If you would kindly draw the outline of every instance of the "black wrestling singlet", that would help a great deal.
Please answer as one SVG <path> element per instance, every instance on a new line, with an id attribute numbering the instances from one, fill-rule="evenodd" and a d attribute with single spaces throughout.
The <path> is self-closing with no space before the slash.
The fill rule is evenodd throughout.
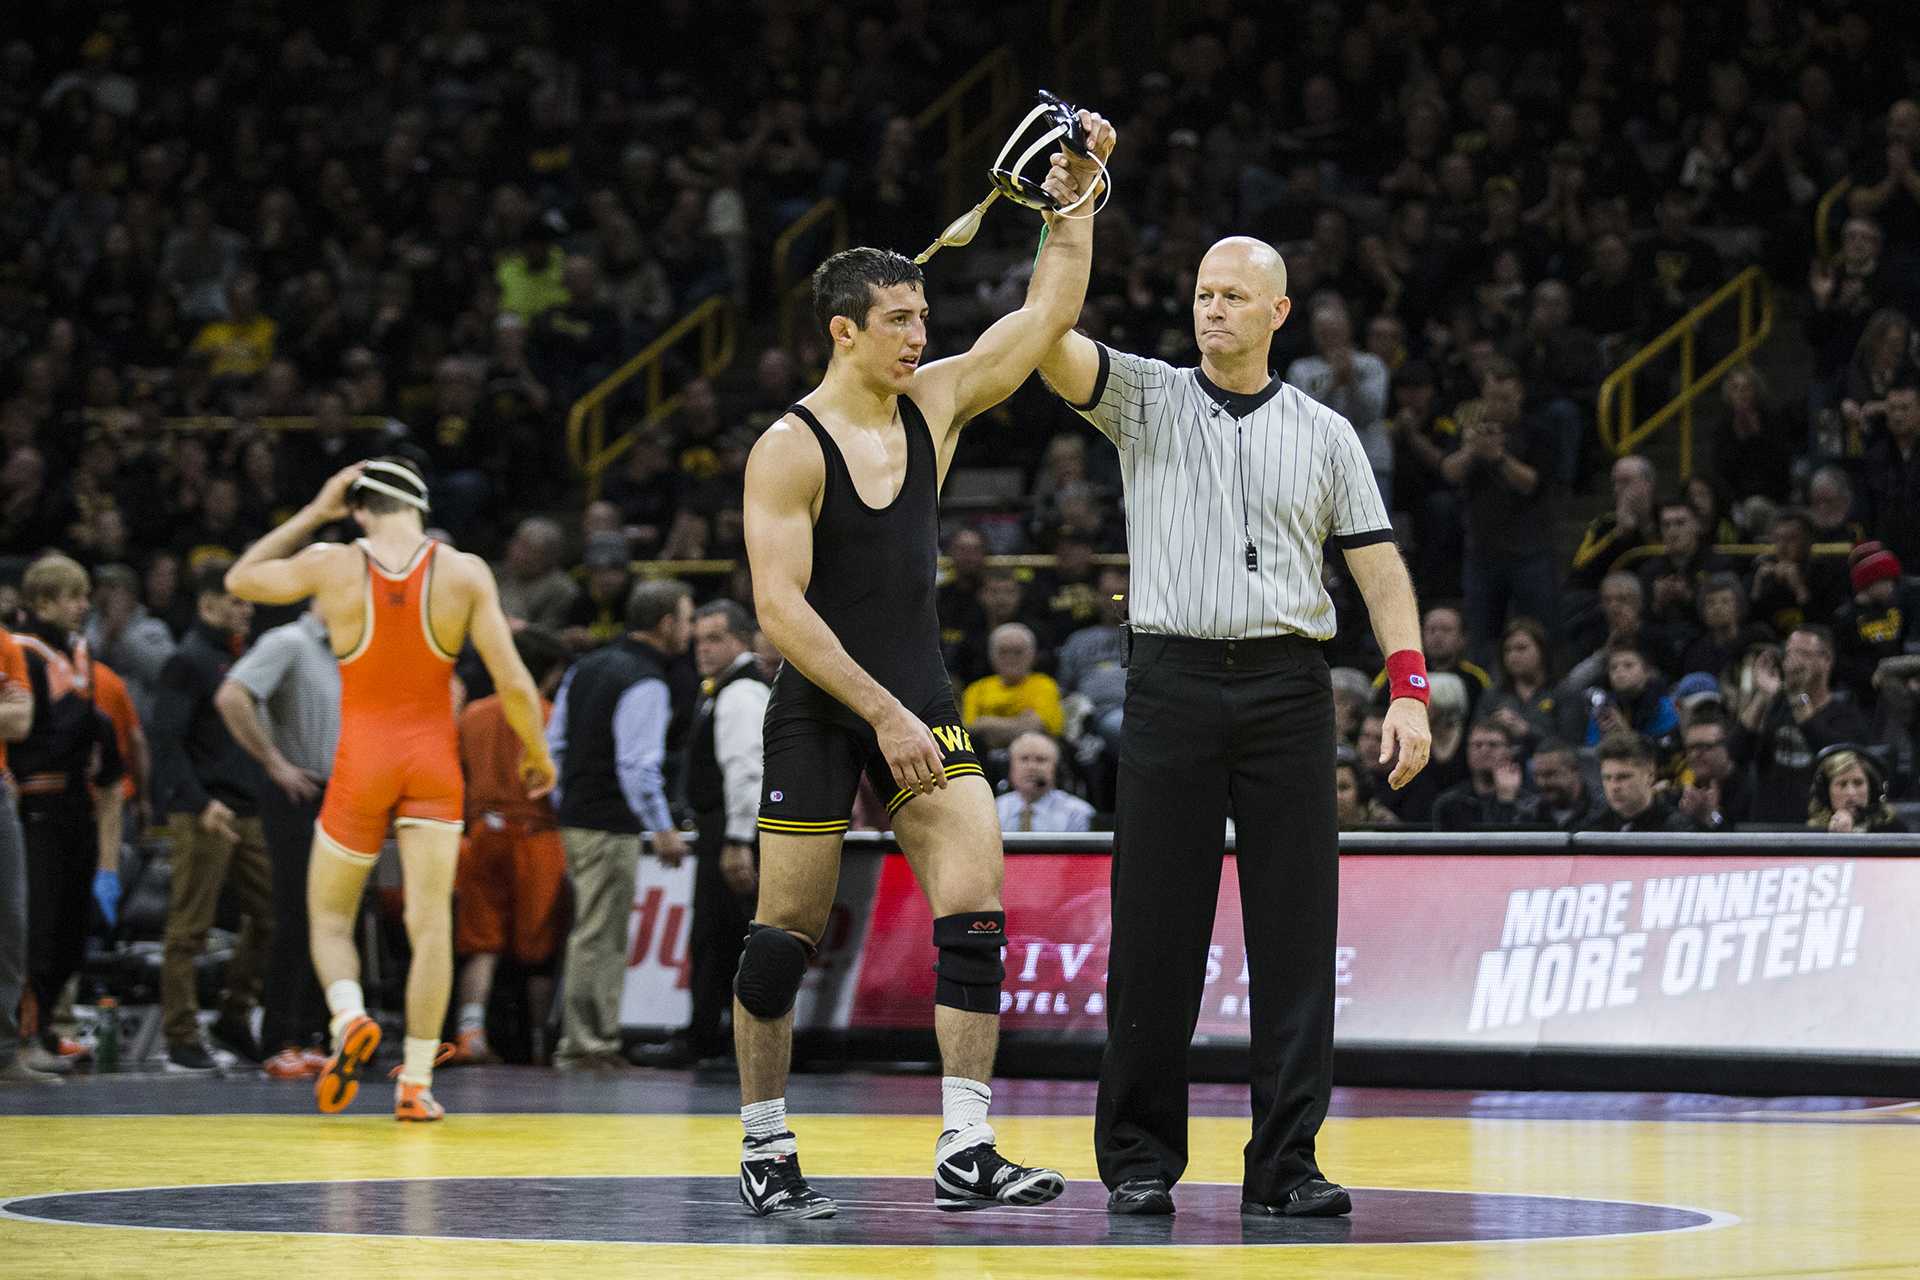
<path id="1" fill-rule="evenodd" d="M 941 658 L 939 622 L 935 606 L 938 547 L 938 463 L 926 421 L 912 400 L 903 394 L 896 400 L 907 445 L 906 477 L 898 494 L 886 508 L 871 508 L 860 498 L 838 446 L 811 411 L 798 403 L 788 410 L 811 428 L 824 455 L 824 485 L 819 514 L 815 522 L 811 580 L 805 597 L 858 665 L 917 715 L 944 699 L 951 701 L 951 686 Z M 864 720 L 787 663 L 778 672 L 769 706 L 768 721 L 799 715 L 866 729 Z"/>

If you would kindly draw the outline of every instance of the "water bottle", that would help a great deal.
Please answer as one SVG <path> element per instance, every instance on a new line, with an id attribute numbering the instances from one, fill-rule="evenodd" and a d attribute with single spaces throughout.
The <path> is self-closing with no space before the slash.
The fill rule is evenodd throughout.
<path id="1" fill-rule="evenodd" d="M 117 1000 L 112 997 L 100 997 L 97 1006 L 96 1039 L 94 1053 L 96 1073 L 109 1073 L 118 1071 L 120 1052 L 120 1025 Z"/>

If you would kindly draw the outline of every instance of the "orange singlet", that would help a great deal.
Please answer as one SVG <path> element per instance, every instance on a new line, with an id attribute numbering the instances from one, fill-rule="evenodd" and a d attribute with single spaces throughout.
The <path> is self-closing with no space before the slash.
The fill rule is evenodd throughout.
<path id="1" fill-rule="evenodd" d="M 369 859 L 377 856 L 390 827 L 432 823 L 459 831 L 463 824 L 463 782 L 452 702 L 452 669 L 456 658 L 440 648 L 431 631 L 428 601 L 438 543 L 428 538 L 400 573 L 386 571 L 363 538 L 358 541 L 367 569 L 365 627 L 355 650 L 340 658 L 341 720 L 337 751 L 318 824 L 324 836 L 342 851 Z"/>

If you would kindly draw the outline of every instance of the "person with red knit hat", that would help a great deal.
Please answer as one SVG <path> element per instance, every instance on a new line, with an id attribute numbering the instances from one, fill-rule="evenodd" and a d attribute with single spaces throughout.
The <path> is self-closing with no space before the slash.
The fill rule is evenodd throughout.
<path id="1" fill-rule="evenodd" d="M 1836 650 L 1835 683 L 1849 690 L 1865 710 L 1873 708 L 1876 692 L 1871 679 L 1880 660 L 1903 653 L 1910 625 L 1908 614 L 1901 602 L 1902 565 L 1897 555 L 1877 541 L 1861 542 L 1849 555 L 1849 573 L 1853 597 L 1835 613 L 1833 623 Z"/>

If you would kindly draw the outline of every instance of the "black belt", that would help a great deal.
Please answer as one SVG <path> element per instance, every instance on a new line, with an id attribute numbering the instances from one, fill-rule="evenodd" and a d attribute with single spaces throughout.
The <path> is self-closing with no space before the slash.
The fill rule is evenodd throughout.
<path id="1" fill-rule="evenodd" d="M 1211 639 L 1161 635 L 1130 631 L 1130 654 L 1151 655 L 1200 666 L 1229 667 L 1250 667 L 1288 662 L 1308 653 L 1321 653 L 1322 642 L 1297 633 L 1240 639 Z"/>

